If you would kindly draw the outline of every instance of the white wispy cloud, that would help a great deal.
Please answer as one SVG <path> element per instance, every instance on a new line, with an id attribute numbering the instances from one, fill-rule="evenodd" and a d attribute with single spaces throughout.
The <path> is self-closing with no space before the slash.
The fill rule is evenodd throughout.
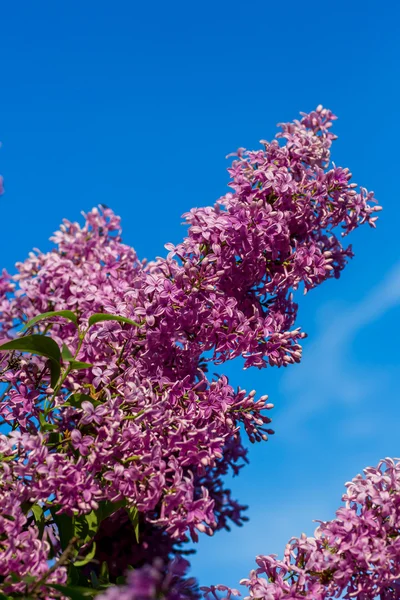
<path id="1" fill-rule="evenodd" d="M 239 580 L 255 567 L 254 557 L 258 554 L 276 553 L 281 557 L 285 545 L 292 535 L 313 535 L 316 525 L 314 519 L 332 519 L 344 489 L 344 483 L 374 461 L 395 451 L 398 455 L 397 442 L 399 421 L 398 398 L 385 398 L 397 389 L 396 367 L 387 367 L 385 356 L 372 368 L 357 360 L 352 343 L 358 333 L 371 327 L 371 337 L 378 334 L 371 326 L 400 304 L 400 261 L 380 282 L 358 301 L 338 309 L 323 305 L 320 330 L 311 343 L 306 346 L 301 364 L 284 371 L 280 386 L 279 415 L 273 415 L 277 431 L 276 438 L 267 446 L 251 447 L 250 462 L 238 482 L 237 496 L 250 506 L 249 514 L 250 520 L 243 528 L 233 528 L 231 533 L 220 532 L 212 539 L 201 539 L 198 555 L 192 558 L 193 570 L 199 577 L 202 585 L 218 581 L 238 588 Z M 374 396 L 384 397 L 382 414 L 372 410 Z M 383 327 L 378 340 L 384 345 L 394 333 Z M 323 422 L 329 423 L 323 440 L 314 425 Z M 371 447 L 372 458 L 365 457 L 361 437 Z M 281 473 L 282 485 L 276 486 L 272 478 L 277 476 L 277 471 Z M 347 438 L 346 452 L 341 451 L 342 438 Z M 304 430 L 307 422 L 314 424 L 304 436 Z M 250 491 L 244 486 L 255 480 Z M 340 435 L 335 437 L 335 426 Z M 271 476 L 271 460 L 274 465 Z"/>
<path id="2" fill-rule="evenodd" d="M 336 314 L 330 314 L 328 319 L 324 319 L 324 328 L 313 342 L 306 348 L 301 365 L 297 368 L 289 369 L 282 380 L 281 388 L 283 395 L 291 397 L 284 414 L 285 429 L 289 432 L 296 423 L 300 415 L 302 420 L 307 416 L 319 412 L 332 402 L 351 403 L 371 396 L 381 390 L 388 373 L 378 366 L 375 370 L 368 369 L 349 358 L 348 348 L 358 332 L 380 318 L 391 309 L 400 304 L 400 261 L 371 292 L 359 301 L 342 309 Z M 369 432 L 369 422 L 359 422 L 360 434 Z"/>

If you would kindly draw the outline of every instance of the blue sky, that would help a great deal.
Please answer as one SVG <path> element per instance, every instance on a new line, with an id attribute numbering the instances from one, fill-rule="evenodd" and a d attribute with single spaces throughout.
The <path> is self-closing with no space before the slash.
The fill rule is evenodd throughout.
<path id="1" fill-rule="evenodd" d="M 276 407 L 273 415 L 276 434 L 268 443 L 250 448 L 251 464 L 231 483 L 239 499 L 250 506 L 247 526 L 200 541 L 192 569 L 203 584 L 219 582 L 234 585 L 253 568 L 256 553 L 281 553 L 288 537 L 314 531 L 313 519 L 331 519 L 340 500 L 344 482 L 383 457 L 400 455 L 398 430 L 400 425 L 398 370 L 400 363 L 397 338 L 400 313 L 400 259 L 398 249 L 398 197 L 399 81 L 398 3 L 358 2 L 238 2 L 191 2 L 78 1 L 33 3 L 24 1 L 2 3 L 1 19 L 0 170 L 5 179 L 6 194 L 0 199 L 3 226 L 0 238 L 1 265 L 10 269 L 34 247 L 49 249 L 48 238 L 64 217 L 77 221 L 82 211 L 104 202 L 123 217 L 124 240 L 134 246 L 142 258 L 163 254 L 166 241 L 178 242 L 183 233 L 180 215 L 192 207 L 211 204 L 227 190 L 226 155 L 240 146 L 256 149 L 259 140 L 275 136 L 275 123 L 290 120 L 322 103 L 338 115 L 333 161 L 351 168 L 355 181 L 375 192 L 384 208 L 377 231 L 364 228 L 351 236 L 356 256 L 339 281 L 329 282 L 300 300 L 299 323 L 308 334 L 302 364 L 286 370 L 242 371 L 236 363 L 224 369 L 234 383 L 269 394 Z"/>

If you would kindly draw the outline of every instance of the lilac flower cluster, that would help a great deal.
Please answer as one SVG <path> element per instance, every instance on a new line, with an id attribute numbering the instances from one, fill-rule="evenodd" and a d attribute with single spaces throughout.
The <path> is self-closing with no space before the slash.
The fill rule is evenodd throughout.
<path id="1" fill-rule="evenodd" d="M 206 366 L 243 356 L 245 367 L 286 366 L 300 360 L 302 332 L 294 326 L 297 311 L 292 292 L 302 286 L 306 292 L 330 277 L 338 277 L 352 253 L 339 242 L 336 228 L 343 227 L 343 236 L 364 222 L 374 226 L 376 218 L 373 194 L 353 184 L 348 170 L 329 165 L 333 113 L 320 107 L 297 122 L 282 125 L 281 141 L 263 142 L 263 149 L 253 152 L 239 151 L 229 171 L 231 190 L 212 207 L 193 209 L 185 215 L 188 235 L 177 247 L 167 243 L 168 256 L 149 263 L 139 261 L 133 249 L 122 243 L 119 218 L 108 208 L 98 207 L 86 215 L 84 226 L 66 220 L 52 239 L 57 246 L 49 253 L 32 252 L 13 277 L 4 272 L 0 278 L 0 344 L 21 338 L 21 327 L 28 324 L 28 334 L 50 337 L 62 351 L 61 370 L 53 382 L 54 355 L 0 352 L 0 381 L 4 386 L 0 412 L 5 433 L 1 435 L 2 453 L 1 514 L 19 497 L 17 539 L 28 539 L 38 550 L 30 559 L 25 553 L 16 561 L 9 529 L 4 523 L 0 552 L 0 570 L 6 586 L 22 586 L 16 579 L 42 573 L 47 557 L 56 560 L 50 576 L 57 582 L 65 581 L 65 567 L 56 563 L 63 551 L 62 517 L 77 527 L 82 517 L 95 514 L 99 526 L 80 548 L 71 549 L 71 562 L 82 563 L 82 551 L 93 552 L 93 559 L 80 569 L 80 577 L 101 577 L 104 561 L 113 581 L 123 574 L 111 557 L 100 558 L 101 540 L 119 530 L 128 513 L 130 544 L 126 544 L 120 569 L 139 565 L 149 554 L 145 530 L 164 541 L 151 551 L 167 560 L 175 545 L 225 527 L 243 522 L 243 509 L 224 486 L 223 478 L 230 469 L 236 474 L 247 459 L 241 436 L 245 431 L 251 442 L 265 440 L 271 435 L 268 397 L 233 389 L 226 377 L 208 378 Z M 29 324 L 30 320 L 50 311 L 74 311 L 55 316 Z M 100 313 L 111 318 L 93 320 Z"/>
<path id="2" fill-rule="evenodd" d="M 105 593 L 96 596 L 96 600 L 187 600 L 198 597 L 196 582 L 193 578 L 184 578 L 187 572 L 189 565 L 187 560 L 177 557 L 167 565 L 165 570 L 163 563 L 160 559 L 155 559 L 153 563 L 132 571 L 128 572 L 126 584 L 123 586 L 115 586 L 109 587 Z"/>
<path id="3" fill-rule="evenodd" d="M 28 520 L 23 511 L 21 501 L 26 495 L 23 485 L 17 483 L 13 489 L 9 489 L 1 484 L 0 493 L 1 510 L 0 519 L 0 549 L 1 553 L 0 568 L 0 581 L 6 581 L 3 591 L 25 592 L 25 585 L 23 581 L 8 585 L 6 580 L 14 573 L 28 574 L 36 580 L 44 576 L 47 583 L 64 583 L 68 577 L 65 567 L 61 566 L 53 574 L 48 574 L 49 568 L 48 564 L 50 545 L 48 541 L 40 538 L 38 528 L 34 526 L 29 526 Z M 6 477 L 7 469 L 2 468 L 1 477 Z M 0 440 L 0 447 L 3 441 Z"/>
<path id="4" fill-rule="evenodd" d="M 283 560 L 278 560 L 274 555 L 256 557 L 258 568 L 250 573 L 250 577 L 240 582 L 249 588 L 249 597 L 265 600 L 280 600 L 284 598 L 323 600 L 340 597 L 348 599 L 371 600 L 380 596 L 384 600 L 394 600 L 400 598 L 400 460 L 387 458 L 381 461 L 376 468 L 370 467 L 364 470 L 365 477 L 359 475 L 346 485 L 347 491 L 342 498 L 346 505 L 338 509 L 335 520 L 320 523 L 313 537 L 292 538 L 286 546 Z M 203 588 L 205 596 L 212 597 L 214 588 Z"/>

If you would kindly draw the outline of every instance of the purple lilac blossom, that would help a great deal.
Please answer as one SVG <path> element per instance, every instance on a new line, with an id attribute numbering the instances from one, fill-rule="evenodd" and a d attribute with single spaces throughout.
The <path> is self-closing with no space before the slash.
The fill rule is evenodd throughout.
<path id="1" fill-rule="evenodd" d="M 198 598 L 196 581 L 192 578 L 184 578 L 188 569 L 189 565 L 188 561 L 180 557 L 177 557 L 169 563 L 165 570 L 162 560 L 156 558 L 153 563 L 132 571 L 128 572 L 125 586 L 115 586 L 108 588 L 106 592 L 95 597 L 98 600 L 188 600 Z"/>
<path id="2" fill-rule="evenodd" d="M 245 434 L 251 442 L 266 440 L 271 433 L 268 396 L 233 388 L 224 375 L 209 378 L 206 367 L 243 356 L 245 367 L 287 366 L 301 359 L 301 341 L 305 335 L 295 323 L 298 308 L 292 293 L 300 287 L 306 292 L 329 278 L 338 277 L 353 251 L 343 246 L 337 234 L 340 227 L 344 236 L 363 223 L 375 226 L 377 210 L 373 194 L 351 182 L 350 170 L 330 165 L 330 147 L 335 137 L 330 130 L 335 115 L 320 106 L 297 122 L 283 125 L 277 141 L 263 142 L 260 151 L 239 151 L 229 170 L 231 190 L 211 207 L 193 209 L 185 215 L 188 233 L 179 245 L 167 244 L 168 256 L 149 263 L 139 260 L 134 250 L 122 242 L 119 218 L 109 208 L 99 207 L 86 214 L 84 226 L 65 220 L 52 239 L 56 246 L 48 253 L 32 252 L 12 277 L 4 271 L 0 278 L 0 343 L 14 338 L 29 319 L 47 311 L 74 310 L 81 328 L 56 316 L 51 323 L 40 321 L 30 329 L 36 334 L 45 333 L 90 367 L 65 373 L 62 386 L 51 389 L 48 364 L 43 357 L 16 353 L 0 353 L 0 380 L 6 387 L 0 406 L 0 417 L 13 434 L 2 434 L 0 442 L 7 450 L 2 462 L 1 513 L 13 497 L 74 518 L 97 510 L 104 501 L 139 511 L 141 527 L 167 537 L 171 542 L 151 550 L 167 562 L 177 545 L 244 521 L 243 508 L 224 485 L 224 476 L 230 471 L 237 474 L 248 458 L 242 439 Z M 0 572 L 6 577 L 3 584 L 12 586 L 11 569 L 20 577 L 46 569 L 47 536 L 58 535 L 50 516 L 41 539 L 28 508 L 18 518 L 17 536 L 37 546 L 37 557 L 15 565 L 12 552 L 0 550 Z M 131 530 L 130 566 L 138 566 L 149 551 L 142 536 L 137 543 Z M 136 325 L 113 321 L 100 322 L 88 328 L 88 318 L 95 313 L 108 313 L 131 319 Z M 97 535 L 103 540 L 104 528 L 120 527 L 119 518 L 105 520 Z M 10 547 L 9 528 L 4 525 L 2 548 Z M 64 582 L 65 568 L 52 570 L 52 577 Z M 85 399 L 78 404 L 70 403 L 71 394 L 85 394 Z M 123 574 L 128 564 L 122 560 L 119 574 L 115 565 L 114 579 Z"/>
<path id="3" fill-rule="evenodd" d="M 336 598 L 363 600 L 372 600 L 379 597 L 383 600 L 394 600 L 400 598 L 400 460 L 387 458 L 380 462 L 376 468 L 369 467 L 364 470 L 364 477 L 359 475 L 346 485 L 347 490 L 342 499 L 345 504 L 337 510 L 335 519 L 327 522 L 321 522 L 313 537 L 308 537 L 304 534 L 299 538 L 293 537 L 286 546 L 283 559 L 279 560 L 276 555 L 260 556 L 256 558 L 257 568 L 251 572 L 248 578 L 241 581 L 249 590 L 248 600 L 256 598 L 261 600 L 302 599 L 324 600 Z M 212 588 L 202 588 L 204 596 L 212 600 L 214 594 Z"/>

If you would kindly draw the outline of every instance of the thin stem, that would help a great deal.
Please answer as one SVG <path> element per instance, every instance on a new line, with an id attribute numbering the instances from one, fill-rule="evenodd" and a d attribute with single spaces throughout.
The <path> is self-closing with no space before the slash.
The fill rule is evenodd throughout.
<path id="1" fill-rule="evenodd" d="M 41 579 L 37 581 L 37 582 L 30 591 L 31 594 L 36 592 L 40 587 L 41 585 L 45 584 L 49 576 L 53 573 L 60 567 L 64 565 L 69 559 L 72 552 L 74 548 L 74 544 L 78 541 L 79 537 L 73 537 L 69 542 L 66 548 L 63 552 L 58 560 L 45 574 Z"/>
<path id="2" fill-rule="evenodd" d="M 61 388 L 64 382 L 68 376 L 71 370 L 71 365 L 69 364 L 55 388 L 51 399 L 49 408 L 45 410 L 46 415 L 51 409 L 51 407 L 57 394 Z M 74 356 L 74 360 L 77 358 L 87 332 L 87 328 L 79 333 L 79 341 Z"/>

